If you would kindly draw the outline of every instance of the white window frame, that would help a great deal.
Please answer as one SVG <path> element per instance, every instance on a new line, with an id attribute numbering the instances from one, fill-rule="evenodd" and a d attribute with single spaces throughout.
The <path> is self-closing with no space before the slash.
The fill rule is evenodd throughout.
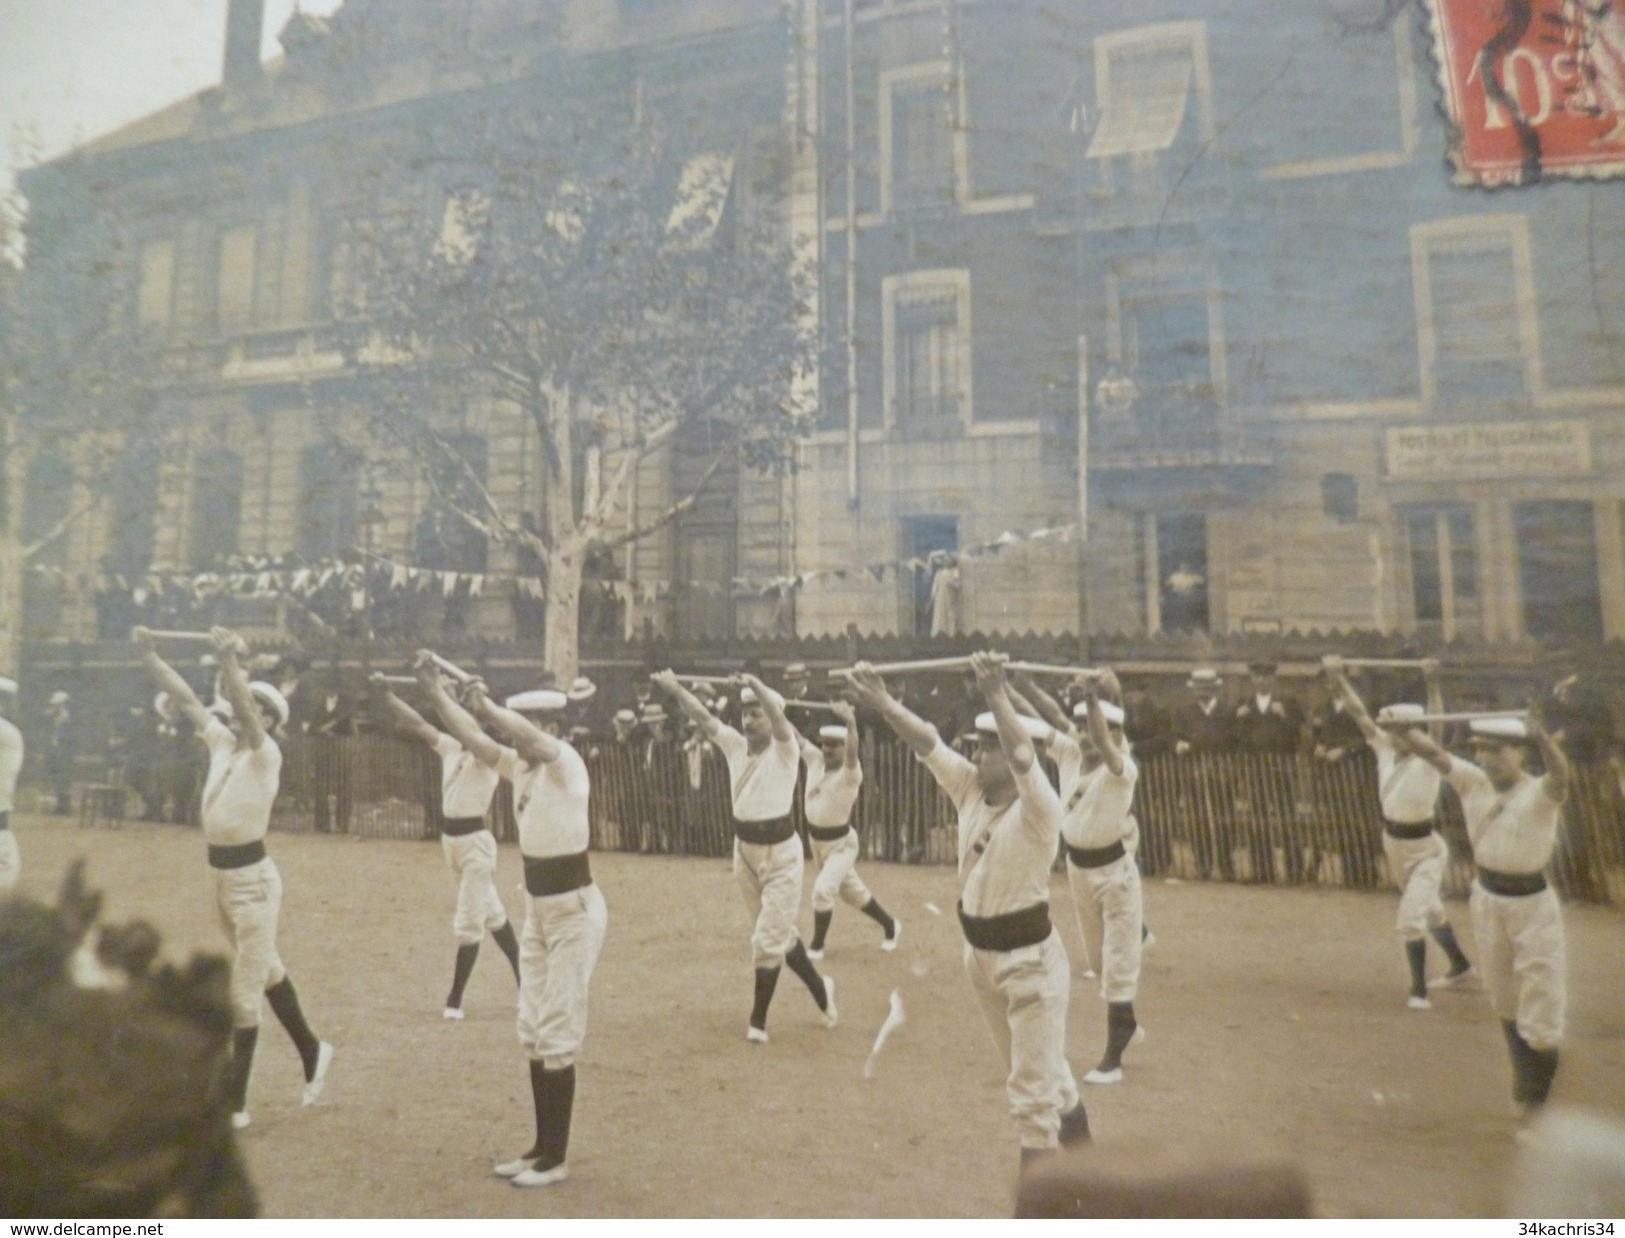
<path id="1" fill-rule="evenodd" d="M 1210 378 L 1216 403 L 1222 415 L 1227 407 L 1227 356 L 1221 291 L 1215 267 L 1194 254 L 1173 253 L 1165 257 L 1127 258 L 1114 262 L 1107 268 L 1107 347 L 1109 360 L 1126 374 L 1141 381 L 1129 367 L 1124 338 L 1124 297 L 1134 302 L 1136 289 L 1155 285 L 1159 277 L 1186 280 L 1194 287 L 1199 281 L 1207 312 Z"/>
<path id="2" fill-rule="evenodd" d="M 1413 161 L 1419 148 L 1420 132 L 1415 60 L 1410 26 L 1403 16 L 1393 22 L 1400 128 L 1400 148 L 1365 152 L 1352 155 L 1277 163 L 1264 167 L 1262 177 L 1266 180 L 1291 180 L 1400 167 Z"/>
<path id="3" fill-rule="evenodd" d="M 888 433 L 895 425 L 897 343 L 897 305 L 913 296 L 951 291 L 955 294 L 956 316 L 957 371 L 960 378 L 961 398 L 959 421 L 968 430 L 974 423 L 970 276 L 968 270 L 960 268 L 916 271 L 885 277 L 882 281 L 882 315 L 883 425 Z"/>
<path id="4" fill-rule="evenodd" d="M 254 326 L 260 265 L 263 258 L 261 229 L 257 222 L 240 222 L 219 228 L 216 239 L 214 318 L 217 334 L 235 333 L 249 330 Z M 228 238 L 245 233 L 252 238 L 251 257 L 241 315 L 228 323 L 225 316 L 225 301 L 226 253 Z"/>
<path id="5" fill-rule="evenodd" d="M 952 91 L 954 103 L 950 137 L 952 145 L 954 202 L 962 207 L 971 197 L 969 177 L 965 90 L 963 75 L 957 74 L 951 61 L 944 59 L 903 66 L 882 71 L 879 80 L 880 129 L 879 138 L 881 214 L 890 216 L 894 209 L 894 98 L 900 87 L 913 88 L 922 83 L 932 83 Z"/>
<path id="6" fill-rule="evenodd" d="M 1514 213 L 1459 217 L 1414 224 L 1410 232 L 1412 269 L 1418 341 L 1421 389 L 1424 406 L 1431 406 L 1437 399 L 1436 373 L 1438 341 L 1433 302 L 1429 252 L 1438 242 L 1486 237 L 1509 240 L 1513 260 L 1514 288 L 1520 348 L 1531 397 L 1538 399 L 1543 390 L 1541 351 L 1527 215 Z"/>
<path id="7" fill-rule="evenodd" d="M 1165 46 L 1180 46 L 1188 51 L 1192 62 L 1192 86 L 1198 101 L 1198 121 L 1201 140 L 1211 142 L 1215 136 L 1213 88 L 1205 20 L 1160 23 L 1132 28 L 1098 36 L 1094 42 L 1096 104 L 1099 115 L 1095 132 L 1106 122 L 1111 108 L 1111 63 L 1113 55 L 1133 51 L 1150 52 Z M 1155 159 L 1159 152 L 1123 152 L 1097 156 L 1091 153 L 1089 158 L 1108 159 L 1145 157 Z M 1176 129 L 1174 142 L 1179 141 Z"/>

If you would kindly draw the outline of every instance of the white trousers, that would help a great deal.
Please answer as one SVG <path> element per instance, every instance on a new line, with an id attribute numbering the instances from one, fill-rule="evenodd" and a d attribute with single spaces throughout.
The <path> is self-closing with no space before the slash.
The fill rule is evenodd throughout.
<path id="1" fill-rule="evenodd" d="M 1392 879 L 1401 892 L 1396 925 L 1398 931 L 1407 941 L 1422 939 L 1429 931 L 1445 923 L 1447 916 L 1439 893 L 1448 856 L 1448 846 L 1437 831 L 1422 839 L 1397 839 L 1384 832 L 1383 848 Z"/>
<path id="2" fill-rule="evenodd" d="M 452 927 L 458 945 L 478 945 L 483 939 L 485 932 L 498 930 L 509 918 L 494 881 L 497 850 L 495 837 L 487 828 L 464 835 L 441 837 L 442 849 L 446 864 L 458 878 L 457 898 Z"/>
<path id="3" fill-rule="evenodd" d="M 872 896 L 866 885 L 854 872 L 859 853 L 857 833 L 850 828 L 842 839 L 825 842 L 814 838 L 810 839 L 816 873 L 811 899 L 814 912 L 833 912 L 837 896 L 856 910 L 867 906 Z"/>
<path id="4" fill-rule="evenodd" d="M 985 951 L 964 945 L 964 964 L 995 1047 L 1007 1071 L 1006 1088 L 1010 1111 L 1017 1125 L 1023 1147 L 1041 1149 L 1057 1147 L 1061 1115 L 1078 1104 L 1078 1088 L 1065 1055 L 1066 1018 L 1070 987 L 1069 964 L 1059 933 L 1052 931 L 1043 943 L 1010 951 Z"/>
<path id="5" fill-rule="evenodd" d="M 15 887 L 20 877 L 21 867 L 20 851 L 12 829 L 0 830 L 0 893 L 4 893 Z"/>
<path id="6" fill-rule="evenodd" d="M 1488 892 L 1475 880 L 1471 891 L 1470 905 L 1478 953 L 1477 965 L 1498 1018 L 1516 1023 L 1520 1035 L 1537 1051 L 1556 1047 L 1563 1038 L 1566 1004 L 1566 957 L 1564 932 L 1557 895 L 1550 887 L 1531 896 L 1503 896 Z"/>
<path id="7" fill-rule="evenodd" d="M 779 967 L 797 939 L 795 920 L 799 907 L 804 871 L 804 861 L 800 837 L 794 836 L 772 845 L 745 843 L 736 838 L 734 844 L 733 870 L 753 924 L 751 940 L 753 965 L 756 969 Z"/>
<path id="8" fill-rule="evenodd" d="M 520 985 L 517 1025 L 518 1039 L 530 1059 L 541 1060 L 547 1070 L 563 1069 L 573 1064 L 584 1038 L 587 1023 L 589 985 L 607 930 L 607 905 L 595 883 L 560 895 L 528 896 L 527 914 L 520 942 Z"/>
<path id="9" fill-rule="evenodd" d="M 1136 996 L 1142 961 L 1143 897 L 1141 879 L 1133 853 L 1098 868 L 1081 868 L 1068 860 L 1066 868 L 1078 925 L 1089 960 L 1100 959 L 1101 995 L 1108 1002 L 1132 1002 Z"/>
<path id="10" fill-rule="evenodd" d="M 283 885 L 275 861 L 267 857 L 251 865 L 230 869 L 212 869 L 219 920 L 233 951 L 230 994 L 235 1028 L 258 1027 L 264 991 L 282 981 L 287 974 L 277 949 L 277 933 Z"/>

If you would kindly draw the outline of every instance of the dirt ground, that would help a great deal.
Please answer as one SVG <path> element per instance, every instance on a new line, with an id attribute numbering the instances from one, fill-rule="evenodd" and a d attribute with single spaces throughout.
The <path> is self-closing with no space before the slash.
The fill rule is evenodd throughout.
<path id="1" fill-rule="evenodd" d="M 1009 1216 L 1018 1157 L 997 1063 L 961 967 L 952 869 L 868 864 L 860 872 L 905 926 L 899 951 L 883 954 L 875 925 L 848 908 L 838 911 L 824 968 L 837 979 L 841 1027 L 825 1030 L 805 989 L 786 972 L 773 1005 L 768 1046 L 745 1043 L 751 983 L 746 917 L 726 862 L 597 854 L 593 868 L 611 911 L 580 1074 L 569 1183 L 543 1191 L 518 1192 L 490 1175 L 490 1164 L 523 1151 L 532 1138 L 527 1075 L 514 1035 L 514 982 L 501 954 L 488 941 L 468 991 L 465 1023 L 445 1023 L 440 1013 L 451 968 L 451 884 L 436 845 L 274 834 L 270 845 L 285 880 L 280 946 L 315 1028 L 339 1049 L 323 1102 L 301 1111 L 297 1058 L 268 1011 L 249 1099 L 255 1123 L 241 1138 L 267 1217 Z M 1160 940 L 1148 953 L 1138 1009 L 1149 1038 L 1129 1051 L 1124 1085 L 1084 1090 L 1097 1141 L 1282 1150 L 1305 1166 L 1321 1211 L 1328 1216 L 1503 1216 L 1502 1185 L 1515 1152 L 1504 1041 L 1480 991 L 1441 994 L 1430 1013 L 1408 1012 L 1392 895 L 1155 883 L 1147 885 L 1148 920 Z M 88 832 L 49 818 L 15 817 L 27 893 L 52 899 L 67 863 L 84 854 L 111 921 L 147 916 L 163 931 L 168 957 L 221 949 L 199 834 L 179 827 L 135 825 Z M 1570 1019 L 1554 1100 L 1625 1119 L 1625 913 L 1592 907 L 1568 907 Z M 1104 1004 L 1086 981 L 1074 982 L 1068 1053 L 1080 1080 L 1104 1044 Z M 895 987 L 908 1014 L 867 1081 L 861 1072 Z M 498 882 L 512 913 L 521 912 L 519 855 L 503 847 Z M 1081 957 L 1064 882 L 1057 880 L 1053 906 L 1074 963 Z M 1464 905 L 1451 912 L 1471 948 Z"/>

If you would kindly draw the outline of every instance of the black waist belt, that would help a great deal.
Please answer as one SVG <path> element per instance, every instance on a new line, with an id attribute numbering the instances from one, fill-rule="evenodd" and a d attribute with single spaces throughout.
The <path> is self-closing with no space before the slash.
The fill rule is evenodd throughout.
<path id="1" fill-rule="evenodd" d="M 543 858 L 523 856 L 525 888 L 532 897 L 542 897 L 566 893 L 592 884 L 588 853 L 584 851 L 576 854 Z"/>
<path id="2" fill-rule="evenodd" d="M 1052 932 L 1048 902 L 1043 902 L 1022 910 L 993 917 L 973 917 L 966 914 L 961 903 L 957 910 L 966 941 L 975 949 L 1005 952 L 1042 943 Z"/>
<path id="3" fill-rule="evenodd" d="M 812 839 L 825 842 L 838 841 L 844 838 L 851 829 L 850 825 L 827 827 L 814 826 L 809 823 L 808 832 Z"/>
<path id="4" fill-rule="evenodd" d="M 442 828 L 442 835 L 452 837 L 463 836 L 477 832 L 485 828 L 484 817 L 475 818 L 445 819 Z"/>
<path id="5" fill-rule="evenodd" d="M 9 828 L 9 811 L 0 812 L 0 832 Z"/>
<path id="6" fill-rule="evenodd" d="M 1510 874 L 1479 867 L 1477 871 L 1478 880 L 1486 891 L 1499 895 L 1513 897 L 1530 896 L 1540 893 L 1547 888 L 1547 883 L 1543 872 Z"/>
<path id="7" fill-rule="evenodd" d="M 1089 849 L 1075 847 L 1069 843 L 1064 843 L 1069 860 L 1079 868 L 1095 868 L 1104 867 L 1127 855 L 1124 843 L 1120 840 L 1106 847 Z"/>
<path id="8" fill-rule="evenodd" d="M 736 837 L 742 842 L 762 845 L 773 845 L 784 841 L 794 836 L 794 826 L 790 816 L 786 815 L 779 818 L 746 822 L 735 818 L 733 822 L 733 830 Z"/>
<path id="9" fill-rule="evenodd" d="M 1398 823 L 1384 820 L 1384 831 L 1391 837 L 1401 840 L 1418 840 L 1427 838 L 1435 831 L 1431 821 L 1411 824 Z"/>
<path id="10" fill-rule="evenodd" d="M 249 866 L 266 858 L 267 854 L 263 839 L 239 845 L 208 845 L 208 862 L 211 868 L 227 870 Z"/>

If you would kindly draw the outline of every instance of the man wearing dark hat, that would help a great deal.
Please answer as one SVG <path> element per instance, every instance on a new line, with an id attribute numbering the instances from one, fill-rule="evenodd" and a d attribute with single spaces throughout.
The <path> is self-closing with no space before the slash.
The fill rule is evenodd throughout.
<path id="1" fill-rule="evenodd" d="M 1181 801 L 1196 862 L 1202 878 L 1219 877 L 1228 882 L 1234 879 L 1233 791 L 1226 777 L 1214 777 L 1203 759 L 1233 751 L 1232 732 L 1233 711 L 1226 708 L 1221 699 L 1223 680 L 1213 667 L 1194 668 L 1187 680 L 1187 695 L 1173 708 L 1170 725 L 1176 755 L 1195 758 L 1192 777 L 1208 783 L 1210 792 Z"/>
<path id="2" fill-rule="evenodd" d="M 817 746 L 802 739 L 800 747 L 806 769 L 805 814 L 815 873 L 812 896 L 815 930 L 808 954 L 814 960 L 822 959 L 837 896 L 878 923 L 883 931 L 882 950 L 896 950 L 901 927 L 874 898 L 855 870 L 860 845 L 850 819 L 862 784 L 855 710 L 845 702 L 837 702 L 832 708 L 841 725 L 820 726 Z"/>
<path id="3" fill-rule="evenodd" d="M 957 808 L 958 822 L 959 919 L 966 939 L 964 962 L 985 1021 L 1007 1072 L 1006 1089 L 1011 1114 L 1019 1129 L 1023 1165 L 1058 1147 L 1089 1139 L 1088 1119 L 1065 1053 L 1070 976 L 1065 949 L 1049 918 L 1050 871 L 1059 847 L 1062 803 L 1038 760 L 1034 744 L 1051 733 L 1047 723 L 1018 716 L 1007 691 L 1001 655 L 972 654 L 972 668 L 989 710 L 975 720 L 975 756 L 968 760 L 946 746 L 935 728 L 892 697 L 880 675 L 863 662 L 851 674 L 851 689 L 859 706 L 879 714 L 926 766 Z"/>
<path id="4" fill-rule="evenodd" d="M 1303 848 L 1297 833 L 1291 775 L 1277 766 L 1268 770 L 1269 776 L 1255 782 L 1247 795 L 1249 816 L 1249 845 L 1253 882 L 1273 883 L 1276 875 L 1275 846 L 1281 845 L 1287 880 L 1294 885 L 1301 882 L 1304 870 Z M 1279 695 L 1276 663 L 1262 660 L 1249 663 L 1249 694 L 1236 709 L 1231 736 L 1236 750 L 1284 760 L 1291 757 L 1301 746 L 1305 724 L 1303 713 L 1296 701 Z"/>
<path id="5" fill-rule="evenodd" d="M 15 789 L 24 758 L 24 742 L 20 731 L 9 717 L 14 710 L 18 687 L 16 681 L 8 677 L 0 677 L 0 896 L 12 889 L 19 879 L 21 866 L 19 849 L 10 826 L 10 818 L 14 805 Z"/>
<path id="6" fill-rule="evenodd" d="M 795 832 L 791 814 L 801 755 L 795 732 L 784 713 L 782 699 L 753 674 L 742 675 L 740 731 L 720 722 L 670 669 L 654 675 L 654 682 L 670 693 L 701 734 L 716 745 L 727 760 L 731 779 L 735 874 L 754 926 L 751 940 L 755 978 L 754 999 L 746 1036 L 752 1043 L 767 1043 L 766 1019 L 782 965 L 788 964 L 812 994 L 829 1028 L 837 1025 L 833 980 L 819 974 L 795 930 L 804 873 L 802 842 Z"/>
<path id="7" fill-rule="evenodd" d="M 76 737 L 73 724 L 70 693 L 60 689 L 53 692 L 48 701 L 46 713 L 48 729 L 45 763 L 49 779 L 55 794 L 55 815 L 70 816 L 72 809 L 72 788 L 76 755 Z"/>
<path id="8" fill-rule="evenodd" d="M 237 634 L 221 626 L 212 629 L 221 694 L 207 710 L 186 680 L 157 654 L 150 630 L 137 626 L 130 634 L 153 679 L 201 734 L 211 757 L 200 810 L 219 916 L 233 950 L 230 992 L 234 1023 L 230 1072 L 225 1084 L 237 1129 L 249 1125 L 246 1096 L 258 1036 L 261 998 L 266 998 L 300 1054 L 305 1080 L 301 1103 L 310 1106 L 319 1098 L 335 1051 L 312 1032 L 276 945 L 282 890 L 281 876 L 264 843 L 280 781 L 282 754 L 273 735 L 288 722 L 288 702 L 272 684 L 248 681 L 240 664 L 247 647 Z"/>
<path id="9" fill-rule="evenodd" d="M 582 758 L 557 735 L 569 700 L 563 692 L 545 688 L 508 697 L 504 708 L 493 704 L 477 681 L 465 690 L 470 707 L 465 709 L 437 686 L 431 689 L 442 717 L 456 740 L 512 784 L 527 895 L 527 915 L 521 939 L 518 1037 L 528 1057 L 536 1136 L 528 1151 L 494 1167 L 494 1173 L 522 1188 L 547 1186 L 565 1180 L 576 1084 L 575 1060 L 583 1042 L 587 1022 L 589 986 L 607 929 L 607 907 L 590 871 L 589 775 Z M 419 654 L 418 673 L 428 687 L 439 679 L 424 672 L 426 654 Z M 502 745 L 484 732 L 481 720 L 510 740 Z"/>
<path id="10" fill-rule="evenodd" d="M 1514 1103 L 1521 1115 L 1530 1116 L 1545 1105 L 1557 1069 L 1566 1013 L 1566 954 L 1561 909 L 1544 873 L 1555 848 L 1570 780 L 1570 766 L 1561 748 L 1546 731 L 1536 711 L 1524 717 L 1490 717 L 1472 721 L 1470 742 L 1476 763 L 1451 756 L 1412 721 L 1401 718 L 1387 724 L 1405 732 L 1411 745 L 1442 774 L 1459 795 L 1478 873 L 1469 897 L 1480 969 L 1495 1012 L 1501 1020 L 1512 1061 Z M 1530 745 L 1538 749 L 1547 773 L 1533 778 L 1525 768 Z"/>

